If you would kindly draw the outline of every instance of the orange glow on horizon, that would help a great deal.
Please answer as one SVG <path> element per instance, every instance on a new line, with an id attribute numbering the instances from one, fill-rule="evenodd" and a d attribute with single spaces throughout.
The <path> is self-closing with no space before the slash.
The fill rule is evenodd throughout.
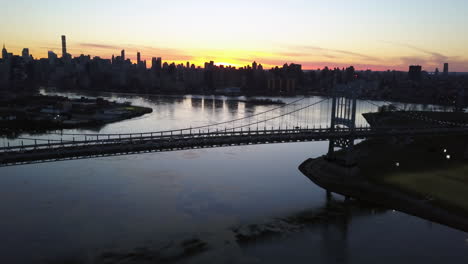
<path id="1" fill-rule="evenodd" d="M 147 67 L 151 68 L 151 57 L 161 57 L 163 62 L 187 65 L 187 62 L 203 69 L 205 62 L 214 61 L 215 65 L 228 67 L 230 66 L 238 68 L 250 65 L 255 61 L 266 70 L 292 63 L 301 64 L 304 70 L 314 70 L 326 67 L 332 69 L 336 67 L 341 68 L 353 66 L 358 70 L 364 70 L 383 71 L 390 70 L 407 71 L 410 64 L 421 64 L 424 70 L 433 71 L 437 66 L 440 70 L 443 66 L 441 62 L 432 60 L 428 57 L 414 57 L 414 61 L 402 60 L 405 56 L 398 57 L 385 54 L 385 50 L 378 51 L 382 55 L 369 55 L 331 49 L 303 50 L 290 48 L 268 51 L 231 50 L 173 49 L 146 47 L 139 48 L 136 44 L 121 48 L 109 45 L 105 45 L 93 47 L 87 47 L 82 44 L 70 41 L 67 48 L 69 53 L 76 57 L 82 54 L 100 57 L 104 59 L 110 59 L 112 55 L 119 56 L 121 49 L 125 49 L 127 58 L 131 59 L 132 63 L 136 63 L 136 52 L 141 52 L 143 60 L 147 60 Z M 48 49 L 45 44 L 23 45 L 30 48 L 30 52 L 35 59 L 46 58 L 49 50 L 53 51 L 60 57 L 62 52 L 58 41 Z M 468 59 L 461 57 L 455 57 L 447 62 L 451 64 L 451 69 L 463 69 Z M 21 46 L 7 46 L 8 52 L 12 52 L 16 55 L 20 55 L 22 50 Z"/>

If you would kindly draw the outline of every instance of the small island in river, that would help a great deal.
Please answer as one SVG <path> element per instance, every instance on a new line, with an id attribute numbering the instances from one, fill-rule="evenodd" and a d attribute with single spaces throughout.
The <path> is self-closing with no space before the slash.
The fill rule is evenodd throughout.
<path id="1" fill-rule="evenodd" d="M 7 134 L 25 131 L 40 131 L 69 128 L 94 127 L 101 126 L 108 123 L 119 121 L 144 115 L 153 111 L 151 108 L 134 106 L 129 103 L 121 103 L 113 102 L 100 98 L 93 99 L 82 97 L 78 99 L 72 99 L 60 96 L 28 95 L 15 96 L 0 99 L 0 133 Z"/>

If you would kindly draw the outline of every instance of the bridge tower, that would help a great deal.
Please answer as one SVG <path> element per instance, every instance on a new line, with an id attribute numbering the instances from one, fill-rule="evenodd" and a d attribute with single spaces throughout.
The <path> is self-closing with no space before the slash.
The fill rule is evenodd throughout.
<path id="1" fill-rule="evenodd" d="M 356 82 L 351 84 L 341 85 L 334 85 L 333 97 L 332 98 L 331 120 L 330 129 L 331 133 L 341 130 L 349 131 L 349 135 L 343 138 L 332 138 L 329 142 L 328 159 L 337 159 L 336 151 L 341 150 L 345 153 L 344 160 L 345 164 L 349 166 L 354 165 L 355 162 L 352 156 L 352 152 L 354 145 L 354 139 L 353 135 L 355 131 L 356 111 L 357 104 L 356 91 Z"/>

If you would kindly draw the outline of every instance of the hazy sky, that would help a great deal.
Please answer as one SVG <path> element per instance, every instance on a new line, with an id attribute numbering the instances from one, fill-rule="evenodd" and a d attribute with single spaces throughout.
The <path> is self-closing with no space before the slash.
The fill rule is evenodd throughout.
<path id="1" fill-rule="evenodd" d="M 210 0 L 54 0 L 0 0 L 1 11 L 0 22 L 0 43 L 4 41 L 9 52 L 20 53 L 22 48 L 29 47 L 34 57 L 46 57 L 48 49 L 60 54 L 60 35 L 67 35 L 69 53 L 76 56 L 82 53 L 108 58 L 125 48 L 130 59 L 136 57 L 137 50 L 142 52 L 142 57 L 149 60 L 153 56 L 161 56 L 166 61 L 190 61 L 198 65 L 208 60 L 240 66 L 250 63 L 254 60 L 267 66 L 283 64 L 287 62 L 301 63 L 308 69 L 326 66 L 332 67 L 353 65 L 359 69 L 407 69 L 409 64 L 421 64 L 427 70 L 433 70 L 444 62 L 449 62 L 453 71 L 468 71 L 468 0 L 392 0 L 335 0 L 331 1 L 299 0 L 238 0 L 234 1 Z"/>

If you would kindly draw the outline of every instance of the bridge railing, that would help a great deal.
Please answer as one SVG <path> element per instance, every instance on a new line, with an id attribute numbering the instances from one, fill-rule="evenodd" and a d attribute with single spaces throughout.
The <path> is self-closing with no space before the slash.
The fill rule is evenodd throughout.
<path id="1" fill-rule="evenodd" d="M 253 130 L 251 129 L 223 130 L 218 130 L 209 132 L 185 130 L 179 130 L 178 133 L 142 133 L 136 137 L 134 133 L 127 137 L 121 135 L 112 137 L 110 135 L 106 137 L 101 136 L 91 137 L 87 137 L 82 140 L 45 140 L 41 141 L 35 140 L 33 144 L 24 144 L 12 146 L 1 147 L 0 152 L 13 152 L 35 150 L 50 150 L 58 148 L 73 147 L 79 147 L 108 144 L 134 144 L 152 141 L 168 141 L 194 139 L 206 139 L 220 137 L 236 137 L 270 135 L 285 134 L 301 134 L 305 133 L 326 134 L 331 132 L 330 128 L 303 128 L 298 127 L 294 128 L 283 129 L 277 128 Z M 349 133 L 353 132 L 346 128 L 335 128 L 334 132 L 341 133 Z M 361 127 L 354 130 L 357 132 L 368 131 L 369 127 Z"/>
<path id="2" fill-rule="evenodd" d="M 374 129 L 367 127 L 358 127 L 353 130 L 346 128 L 336 128 L 332 130 L 329 128 L 303 128 L 281 129 L 244 130 L 242 129 L 231 131 L 197 132 L 179 133 L 152 135 L 147 136 L 143 134 L 139 137 L 133 137 L 135 136 L 114 138 L 110 137 L 104 138 L 100 137 L 94 139 L 90 138 L 85 140 L 63 141 L 50 141 L 45 143 L 23 144 L 16 146 L 0 147 L 0 153 L 36 151 L 51 151 L 59 149 L 111 145 L 141 144 L 183 141 L 194 139 L 199 140 L 207 140 L 219 138 L 227 138 L 231 137 L 236 138 L 240 137 L 286 135 L 309 134 L 314 134 L 323 138 L 345 136 L 354 134 L 362 136 L 382 135 L 421 134 L 425 134 L 451 132 L 468 132 L 468 128 L 448 128 L 444 127 L 436 128 L 432 127 L 424 128 L 419 127 L 415 128 L 384 128 Z"/>

